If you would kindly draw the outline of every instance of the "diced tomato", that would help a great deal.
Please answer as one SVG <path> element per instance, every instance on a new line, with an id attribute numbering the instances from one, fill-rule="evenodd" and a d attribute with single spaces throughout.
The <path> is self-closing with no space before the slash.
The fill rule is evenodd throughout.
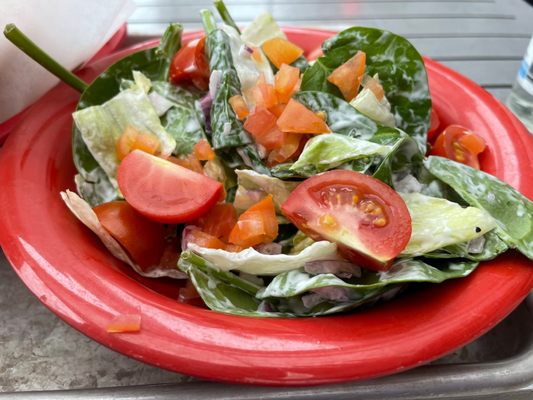
<path id="1" fill-rule="evenodd" d="M 273 85 L 262 82 L 258 82 L 255 87 L 252 88 L 252 96 L 254 100 L 256 107 L 260 107 L 268 109 L 275 106 L 279 103 L 275 89 Z"/>
<path id="2" fill-rule="evenodd" d="M 283 132 L 303 134 L 316 134 L 329 133 L 330 130 L 326 123 L 312 111 L 305 107 L 304 105 L 293 99 L 291 99 L 277 121 L 277 125 Z"/>
<path id="3" fill-rule="evenodd" d="M 480 136 L 466 128 L 459 125 L 450 125 L 438 136 L 430 152 L 431 155 L 442 156 L 478 169 L 480 168 L 478 155 L 484 151 L 486 147 L 485 141 Z"/>
<path id="4" fill-rule="evenodd" d="M 364 87 L 372 91 L 378 101 L 381 101 L 384 97 L 384 91 L 383 87 L 379 81 L 373 77 L 367 76 L 364 82 L 363 83 Z"/>
<path id="5" fill-rule="evenodd" d="M 343 64 L 338 67 L 328 76 L 327 80 L 339 88 L 344 97 L 347 101 L 351 101 L 357 94 L 365 71 L 366 59 L 366 54 L 359 50 L 355 55 Z"/>
<path id="6" fill-rule="evenodd" d="M 253 246 L 262 243 L 270 243 L 278 236 L 278 225 L 276 217 L 275 207 L 273 202 L 272 195 L 269 195 L 262 200 L 252 206 L 241 215 L 231 232 L 229 238 L 229 242 L 245 248 Z"/>
<path id="7" fill-rule="evenodd" d="M 226 247 L 226 243 L 225 243 L 216 237 L 205 232 L 199 229 L 193 229 L 190 233 L 188 239 L 190 243 L 193 243 L 201 247 L 207 248 L 218 249 L 223 249 Z"/>
<path id="8" fill-rule="evenodd" d="M 237 222 L 237 214 L 233 204 L 229 203 L 217 204 L 197 221 L 195 225 L 199 227 L 205 232 L 215 237 L 227 242 L 231 231 Z"/>
<path id="9" fill-rule="evenodd" d="M 282 64 L 290 64 L 300 57 L 303 53 L 303 50 L 299 47 L 285 39 L 281 38 L 273 38 L 263 43 L 262 48 L 265 54 L 272 63 L 279 69 Z"/>
<path id="10" fill-rule="evenodd" d="M 210 76 L 209 65 L 205 52 L 205 36 L 200 39 L 194 40 L 188 43 L 177 52 L 170 67 L 169 74 L 169 80 L 174 84 L 191 83 L 201 90 L 207 90 Z"/>
<path id="11" fill-rule="evenodd" d="M 283 139 L 282 146 L 270 152 L 267 159 L 267 163 L 270 168 L 276 165 L 287 161 L 296 158 L 301 146 L 301 143 L 305 140 L 305 135 L 296 134 L 290 133 L 286 133 Z"/>
<path id="12" fill-rule="evenodd" d="M 141 315 L 137 314 L 119 314 L 112 319 L 106 327 L 106 331 L 109 333 L 132 333 L 139 332 L 141 327 Z"/>
<path id="13" fill-rule="evenodd" d="M 204 172 L 202 165 L 199 161 L 194 154 L 188 154 L 190 155 L 177 157 L 171 156 L 166 159 L 173 163 L 182 167 L 198 173 L 203 174 Z"/>
<path id="14" fill-rule="evenodd" d="M 244 129 L 252 135 L 256 143 L 260 144 L 268 150 L 278 148 L 282 145 L 284 138 L 284 134 L 276 125 L 276 116 L 268 110 L 264 108 L 257 108 L 253 114 L 248 117 L 244 124 Z"/>
<path id="15" fill-rule="evenodd" d="M 166 233 L 164 225 L 148 219 L 135 210 L 132 206 L 125 201 L 113 201 L 96 206 L 93 209 L 102 225 L 110 234 L 113 238 L 117 240 L 130 256 L 143 270 L 147 270 L 151 267 L 159 265 L 160 260 L 167 244 L 165 240 Z"/>
<path id="16" fill-rule="evenodd" d="M 156 154 L 160 147 L 160 142 L 157 136 L 153 134 L 140 132 L 129 125 L 120 136 L 115 146 L 115 150 L 117 158 L 120 161 L 126 157 L 130 152 L 136 149 L 152 154 Z"/>
<path id="17" fill-rule="evenodd" d="M 196 143 L 193 149 L 193 153 L 196 159 L 200 161 L 207 161 L 214 160 L 215 158 L 215 153 L 209 143 L 206 139 L 202 139 L 197 143 Z"/>
<path id="18" fill-rule="evenodd" d="M 273 114 L 278 118 L 283 112 L 286 106 L 286 104 L 281 103 L 269 108 L 269 111 Z"/>
<path id="19" fill-rule="evenodd" d="M 195 220 L 206 212 L 218 202 L 223 188 L 222 184 L 204 175 L 197 173 L 168 161 L 134 149 L 122 162 L 118 167 L 117 176 L 118 186 L 128 203 L 139 212 L 148 218 L 159 222 L 175 224 Z"/>
<path id="20" fill-rule="evenodd" d="M 233 96 L 228 100 L 232 108 L 236 115 L 239 120 L 244 120 L 249 114 L 249 110 L 246 104 L 246 103 L 241 95 L 237 95 Z"/>
<path id="21" fill-rule="evenodd" d="M 281 208 L 284 215 L 301 230 L 315 240 L 325 239 L 336 243 L 345 256 L 359 265 L 376 270 L 387 270 L 391 265 L 393 259 L 406 247 L 411 235 L 411 218 L 405 203 L 398 193 L 381 181 L 361 173 L 345 170 L 332 170 L 309 178 L 299 185 L 289 196 Z"/>
<path id="22" fill-rule="evenodd" d="M 433 141 L 437 135 L 439 129 L 440 123 L 440 119 L 435 109 L 433 108 L 432 107 L 430 118 L 430 126 L 427 134 L 429 143 L 430 142 L 434 142 Z"/>
<path id="23" fill-rule="evenodd" d="M 292 96 L 299 87 L 300 79 L 299 80 L 300 73 L 299 69 L 286 64 L 282 64 L 279 70 L 275 76 L 275 88 L 279 102 L 282 103 L 287 103 Z"/>

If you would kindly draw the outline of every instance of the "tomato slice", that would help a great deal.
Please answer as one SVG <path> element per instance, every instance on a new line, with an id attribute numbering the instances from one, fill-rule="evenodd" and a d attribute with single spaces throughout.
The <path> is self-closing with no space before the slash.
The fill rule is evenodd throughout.
<path id="1" fill-rule="evenodd" d="M 138 150 L 133 150 L 121 163 L 118 168 L 117 177 L 119 188 L 127 201 L 139 212 L 151 220 L 166 223 L 180 223 L 193 220 L 204 214 L 217 203 L 222 194 L 223 188 L 222 184 L 204 175 L 197 173 L 166 160 L 148 154 Z"/>
<path id="2" fill-rule="evenodd" d="M 392 261 L 406 246 L 411 236 L 411 218 L 405 203 L 398 193 L 379 180 L 357 172 L 345 170 L 333 170 L 312 177 L 306 180 L 293 191 L 282 205 L 282 213 L 301 230 L 316 240 L 324 239 L 337 243 L 341 252 L 349 259 L 361 266 L 375 270 L 386 270 L 390 268 Z"/>
<path id="3" fill-rule="evenodd" d="M 210 71 L 208 61 L 205 52 L 205 36 L 200 39 L 194 40 L 188 43 L 178 51 L 174 57 L 169 72 L 169 80 L 174 84 L 191 83 L 201 90 L 207 90 L 208 88 Z"/>
<path id="4" fill-rule="evenodd" d="M 102 225 L 121 245 L 127 252 L 136 264 L 146 271 L 151 267 L 158 265 L 163 254 L 167 243 L 165 239 L 166 232 L 164 225 L 153 221 L 146 218 L 138 212 L 129 204 L 125 201 L 113 201 L 96 206 L 93 210 Z"/>
<path id="5" fill-rule="evenodd" d="M 478 155 L 484 151 L 486 147 L 485 141 L 479 135 L 460 125 L 450 125 L 438 136 L 429 154 L 445 157 L 450 159 L 470 166 L 478 169 L 480 168 Z"/>
<path id="6" fill-rule="evenodd" d="M 429 142 L 433 142 L 438 132 L 438 131 L 440 124 L 440 119 L 437 113 L 434 108 L 432 108 L 430 118 L 430 126 L 428 130 L 427 136 Z"/>

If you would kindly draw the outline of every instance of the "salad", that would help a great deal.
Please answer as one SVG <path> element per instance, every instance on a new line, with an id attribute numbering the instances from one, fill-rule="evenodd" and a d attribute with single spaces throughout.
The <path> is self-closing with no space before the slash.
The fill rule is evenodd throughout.
<path id="1" fill-rule="evenodd" d="M 201 11 L 205 33 L 193 41 L 181 44 L 182 25 L 170 24 L 157 48 L 134 53 L 114 64 L 85 89 L 73 117 L 73 151 L 77 192 L 66 191 L 60 194 L 72 212 L 98 236 L 111 253 L 145 277 L 175 277 L 182 286 L 179 301 L 205 305 L 215 311 L 246 316 L 273 317 L 315 316 L 348 311 L 392 298 L 409 286 L 421 282 L 436 283 L 469 275 L 481 263 L 514 248 L 533 260 L 533 203 L 504 182 L 480 170 L 478 156 L 486 149 L 482 137 L 456 124 L 442 129 L 432 108 L 424 63 L 417 50 L 403 37 L 374 28 L 354 27 L 344 30 L 323 43 L 318 59 L 307 59 L 302 48 L 289 41 L 270 14 L 261 14 L 241 33 L 221 0 L 215 3 L 223 22 L 218 26 L 211 11 Z"/>

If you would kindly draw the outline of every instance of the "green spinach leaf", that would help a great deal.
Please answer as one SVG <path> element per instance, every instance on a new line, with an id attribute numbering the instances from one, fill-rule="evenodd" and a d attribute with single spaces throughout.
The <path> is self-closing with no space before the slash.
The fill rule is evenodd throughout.
<path id="1" fill-rule="evenodd" d="M 323 46 L 324 56 L 319 58 L 312 67 L 307 70 L 302 80 L 302 91 L 317 90 L 340 96 L 339 89 L 327 81 L 329 74 L 336 68 L 345 62 L 360 50 L 366 52 L 367 62 L 366 72 L 370 75 L 378 74 L 395 116 L 397 126 L 415 139 L 422 153 L 426 152 L 426 138 L 431 110 L 431 103 L 426 72 L 423 59 L 413 46 L 404 38 L 387 31 L 374 28 L 352 27 L 341 32 L 325 42 Z"/>

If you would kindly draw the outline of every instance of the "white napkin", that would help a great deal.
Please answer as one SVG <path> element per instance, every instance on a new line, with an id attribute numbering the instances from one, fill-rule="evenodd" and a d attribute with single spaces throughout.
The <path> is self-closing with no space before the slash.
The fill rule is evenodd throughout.
<path id="1" fill-rule="evenodd" d="M 72 70 L 93 56 L 125 22 L 135 8 L 133 0 L 0 0 L 0 27 L 2 32 L 6 24 L 13 23 L 40 47 L 68 69 Z M 0 37 L 0 124 L 31 104 L 58 83 L 58 79 L 24 54 L 2 35 Z"/>

